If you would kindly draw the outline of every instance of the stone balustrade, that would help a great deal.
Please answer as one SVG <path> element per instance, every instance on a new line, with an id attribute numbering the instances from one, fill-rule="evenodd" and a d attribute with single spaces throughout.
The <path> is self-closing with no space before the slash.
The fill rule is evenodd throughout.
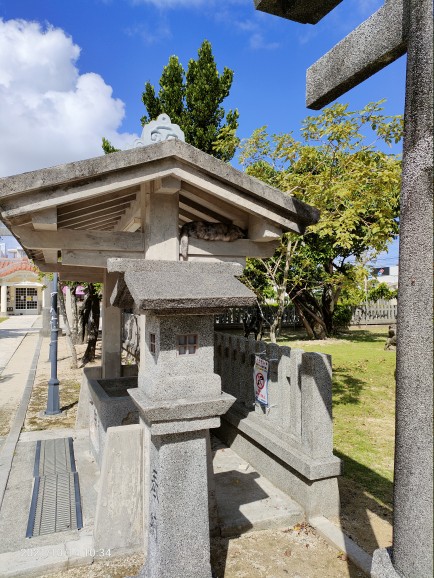
<path id="1" fill-rule="evenodd" d="M 215 337 L 215 372 L 221 376 L 223 390 L 235 397 L 237 401 L 222 419 L 222 424 L 216 433 L 254 467 L 303 506 L 308 515 L 337 515 L 339 508 L 337 481 L 336 476 L 340 474 L 340 460 L 333 455 L 331 364 L 330 356 L 318 353 L 312 353 L 233 335 L 216 332 Z M 255 402 L 253 368 L 255 354 L 269 361 L 268 407 Z"/>

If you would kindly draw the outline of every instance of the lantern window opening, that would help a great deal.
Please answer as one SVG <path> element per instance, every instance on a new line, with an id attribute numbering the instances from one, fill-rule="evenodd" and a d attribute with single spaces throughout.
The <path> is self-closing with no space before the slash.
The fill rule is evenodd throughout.
<path id="1" fill-rule="evenodd" d="M 154 355 L 156 354 L 156 334 L 154 333 L 150 333 L 150 344 L 149 349 L 151 354 Z"/>
<path id="2" fill-rule="evenodd" d="M 198 334 L 188 334 L 184 335 L 177 335 L 177 349 L 178 355 L 192 354 L 196 354 L 198 347 Z"/>

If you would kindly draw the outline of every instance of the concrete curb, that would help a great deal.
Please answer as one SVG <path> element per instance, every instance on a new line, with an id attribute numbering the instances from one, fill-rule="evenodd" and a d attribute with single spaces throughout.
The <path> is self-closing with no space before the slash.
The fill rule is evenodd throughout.
<path id="1" fill-rule="evenodd" d="M 84 567 L 89 566 L 98 561 L 118 559 L 139 553 L 141 549 L 122 549 L 113 553 L 109 550 L 95 549 L 92 533 L 94 529 L 90 528 L 80 531 L 79 540 L 66 541 L 59 544 L 34 547 L 14 552 L 0 553 L 0 565 L 2 578 L 35 578 L 45 574 L 49 574 L 72 568 Z"/>
<path id="2" fill-rule="evenodd" d="M 371 575 L 372 557 L 360 547 L 338 527 L 323 516 L 309 518 L 309 523 L 330 545 L 345 553 L 352 562 L 369 576 Z"/>
<path id="3" fill-rule="evenodd" d="M 88 532 L 80 535 L 80 539 L 53 545 L 41 546 L 25 549 L 19 551 L 0 554 L 0 566 L 2 569 L 2 577 L 7 578 L 20 578 L 24 576 L 28 578 L 46 573 L 53 573 L 73 567 L 91 565 L 98 554 L 94 549 L 94 544 L 92 535 Z"/>

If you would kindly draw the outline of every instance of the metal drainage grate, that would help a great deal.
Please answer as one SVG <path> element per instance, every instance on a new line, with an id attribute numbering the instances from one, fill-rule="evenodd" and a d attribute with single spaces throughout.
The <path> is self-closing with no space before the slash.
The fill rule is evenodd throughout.
<path id="1" fill-rule="evenodd" d="M 78 473 L 76 472 L 72 438 L 59 438 L 61 439 L 37 441 L 34 470 L 34 485 L 26 537 L 30 537 L 82 528 L 82 517 Z"/>
<path id="2" fill-rule="evenodd" d="M 34 474 L 34 478 L 58 473 L 71 472 L 76 472 L 73 446 L 73 442 L 72 438 L 58 438 L 58 439 L 39 441 L 37 442 L 35 459 Z"/>

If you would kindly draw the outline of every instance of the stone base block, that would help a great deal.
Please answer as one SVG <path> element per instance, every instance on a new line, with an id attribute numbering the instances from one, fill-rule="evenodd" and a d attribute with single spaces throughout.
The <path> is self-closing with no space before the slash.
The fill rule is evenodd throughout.
<path id="1" fill-rule="evenodd" d="M 147 530 L 148 540 L 147 557 L 144 569 L 144 576 L 150 578 L 211 578 L 209 535 L 208 487 L 207 478 L 207 431 L 197 431 L 157 436 L 151 436 L 150 451 L 150 470 L 148 505 L 148 525 Z"/>
<path id="2" fill-rule="evenodd" d="M 108 428 L 124 425 L 137 424 L 139 421 L 138 411 L 131 398 L 128 394 L 128 389 L 133 388 L 137 388 L 137 377 L 120 377 L 111 379 L 93 379 L 89 381 L 90 402 L 89 428 L 91 447 L 97 463 L 101 466 L 107 435 Z"/>
<path id="3" fill-rule="evenodd" d="M 231 424 L 223 417 L 220 428 L 216 429 L 213 433 L 277 487 L 288 495 L 304 509 L 307 517 L 316 516 L 330 517 L 339 515 L 340 505 L 337 477 L 324 478 L 315 480 L 309 480 L 251 438 Z"/>
<path id="4" fill-rule="evenodd" d="M 373 554 L 373 558 L 371 570 L 371 578 L 402 578 L 400 574 L 397 573 L 393 566 L 391 559 L 391 548 L 376 549 Z"/>
<path id="5" fill-rule="evenodd" d="M 82 378 L 79 396 L 79 399 L 75 427 L 78 429 L 89 428 L 89 410 L 90 404 L 89 381 L 93 379 L 100 379 L 102 376 L 102 366 L 94 366 L 92 367 L 87 367 L 83 368 Z"/>
<path id="6" fill-rule="evenodd" d="M 92 380 L 97 380 L 102 378 L 102 366 L 94 366 L 92 367 L 87 367 L 83 368 L 81 387 L 80 390 L 78 407 L 75 428 L 77 429 L 81 429 L 89 427 L 89 411 L 90 405 L 89 382 Z M 138 370 L 137 365 L 123 365 L 121 368 L 121 377 L 130 377 L 137 376 Z"/>
<path id="7" fill-rule="evenodd" d="M 111 550 L 111 552 L 141 549 L 143 545 L 143 429 L 139 424 L 108 428 L 107 435 L 100 476 L 94 531 L 95 550 Z"/>
<path id="8" fill-rule="evenodd" d="M 191 400 L 187 398 L 162 400 L 149 400 L 140 388 L 129 390 L 129 394 L 144 420 L 150 426 L 152 435 L 164 435 L 205 430 L 218 427 L 220 420 L 219 416 L 225 413 L 234 402 L 236 398 L 223 392 L 216 396 L 209 398 Z"/>

